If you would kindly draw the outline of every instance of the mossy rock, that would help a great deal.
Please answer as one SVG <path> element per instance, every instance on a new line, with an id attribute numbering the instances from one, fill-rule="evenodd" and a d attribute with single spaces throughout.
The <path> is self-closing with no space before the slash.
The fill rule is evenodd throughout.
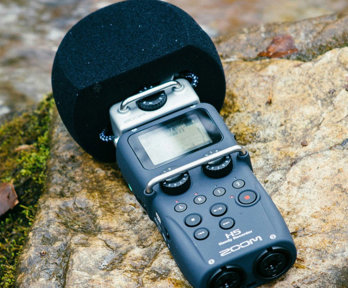
<path id="1" fill-rule="evenodd" d="M 19 204 L 14 209 L 9 211 L 0 217 L 0 287 L 13 287 L 15 284 L 17 260 L 22 250 L 34 219 L 35 213 L 37 209 L 37 202 L 45 186 L 46 178 L 46 165 L 49 154 L 50 133 L 49 134 L 54 103 L 52 97 L 48 96 L 40 103 L 36 109 L 17 116 L 0 126 L 0 183 L 13 183 L 19 199 Z"/>

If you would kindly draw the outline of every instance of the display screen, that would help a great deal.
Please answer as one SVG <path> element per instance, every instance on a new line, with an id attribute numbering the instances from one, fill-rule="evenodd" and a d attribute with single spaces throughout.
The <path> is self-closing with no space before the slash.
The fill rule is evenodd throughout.
<path id="1" fill-rule="evenodd" d="M 219 142 L 222 138 L 222 134 L 215 123 L 211 118 L 205 109 L 199 108 L 160 123 L 154 125 L 133 134 L 128 138 L 128 142 L 142 165 L 146 169 L 154 169 L 159 166 L 170 162 L 201 149 Z"/>
<path id="2" fill-rule="evenodd" d="M 147 154 L 154 165 L 157 165 L 168 161 L 207 145 L 213 142 L 205 128 L 197 115 L 191 114 L 161 126 L 143 134 L 138 137 L 139 141 Z"/>

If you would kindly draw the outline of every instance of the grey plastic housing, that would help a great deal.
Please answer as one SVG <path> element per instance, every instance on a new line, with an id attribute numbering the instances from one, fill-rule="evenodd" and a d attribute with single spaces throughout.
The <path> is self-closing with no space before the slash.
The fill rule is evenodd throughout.
<path id="1" fill-rule="evenodd" d="M 164 116 L 175 111 L 180 110 L 191 105 L 197 104 L 200 102 L 199 98 L 188 81 L 184 79 L 179 79 L 177 80 L 182 86 L 182 88 L 177 90 L 171 88 L 164 91 L 167 96 L 167 100 L 164 106 L 160 108 L 153 111 L 144 111 L 138 108 L 136 102 L 131 103 L 127 108 L 126 112 L 121 112 L 120 110 L 122 102 L 118 102 L 111 107 L 109 111 L 113 133 L 116 138 L 121 136 L 125 132 L 142 125 Z"/>

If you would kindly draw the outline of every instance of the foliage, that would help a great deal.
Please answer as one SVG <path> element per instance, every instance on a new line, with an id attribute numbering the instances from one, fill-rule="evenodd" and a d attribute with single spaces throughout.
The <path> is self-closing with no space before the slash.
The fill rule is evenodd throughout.
<path id="1" fill-rule="evenodd" d="M 40 103 L 34 111 L 23 114 L 6 123 L 0 127 L 0 182 L 11 182 L 14 184 L 20 204 L 0 217 L 0 287 L 15 287 L 16 268 L 19 256 L 25 243 L 37 209 L 37 202 L 41 193 L 45 189 L 46 171 L 46 165 L 49 155 L 50 129 L 52 109 L 54 102 L 52 96 L 50 95 Z"/>

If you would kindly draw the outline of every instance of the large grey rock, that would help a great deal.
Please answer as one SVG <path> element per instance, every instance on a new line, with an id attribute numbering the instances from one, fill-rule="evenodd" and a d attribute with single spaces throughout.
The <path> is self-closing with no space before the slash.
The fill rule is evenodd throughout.
<path id="1" fill-rule="evenodd" d="M 268 60 L 253 62 L 236 61 L 225 65 L 228 77 L 229 89 L 227 102 L 232 108 L 223 112 L 227 125 L 237 134 L 237 138 L 250 149 L 256 174 L 272 197 L 284 217 L 295 240 L 298 251 L 298 258 L 294 268 L 280 281 L 274 286 L 279 287 L 347 287 L 348 281 L 348 109 L 348 92 L 346 88 L 348 73 L 348 48 L 336 49 L 328 52 L 314 61 L 305 63 L 297 61 L 283 60 Z M 272 97 L 272 105 L 266 102 Z"/>
<path id="2" fill-rule="evenodd" d="M 58 117 L 53 132 L 52 158 L 49 164 L 49 170 L 48 191 L 42 197 L 40 201 L 40 209 L 29 237 L 30 239 L 22 259 L 18 281 L 19 287 L 152 287 L 183 287 L 187 286 L 164 244 L 154 225 L 145 214 L 125 185 L 119 172 L 116 167 L 95 162 L 90 156 L 85 153 L 75 144 Z"/>
<path id="3" fill-rule="evenodd" d="M 227 124 L 240 142 L 251 152 L 255 173 L 268 191 L 284 217 L 292 233 L 298 249 L 298 258 L 293 268 L 282 278 L 266 287 L 346 287 L 348 282 L 348 86 L 348 47 L 332 50 L 310 62 L 290 60 L 233 61 L 229 58 L 224 60 L 228 90 L 226 101 L 222 114 Z M 20 263 L 18 281 L 18 287 L 190 287 L 177 268 L 153 223 L 149 220 L 127 188 L 115 165 L 107 165 L 96 162 L 76 145 L 67 133 L 58 118 L 53 133 L 52 158 L 49 164 L 49 178 L 47 191 L 40 200 L 40 208 Z M 224 53 L 232 53 L 226 44 Z M 308 37 L 314 36 L 307 29 Z"/>
<path id="4" fill-rule="evenodd" d="M 348 9 L 339 14 L 335 14 L 318 17 L 290 23 L 273 23 L 245 28 L 241 33 L 224 36 L 216 40 L 220 56 L 227 60 L 233 60 L 237 59 L 252 60 L 256 58 L 261 51 L 264 51 L 274 37 L 278 35 L 290 35 L 294 38 L 295 46 L 299 49 L 299 53 L 292 56 L 291 58 L 297 58 L 305 60 L 311 60 L 319 54 L 321 54 L 336 47 L 348 46 Z"/>

